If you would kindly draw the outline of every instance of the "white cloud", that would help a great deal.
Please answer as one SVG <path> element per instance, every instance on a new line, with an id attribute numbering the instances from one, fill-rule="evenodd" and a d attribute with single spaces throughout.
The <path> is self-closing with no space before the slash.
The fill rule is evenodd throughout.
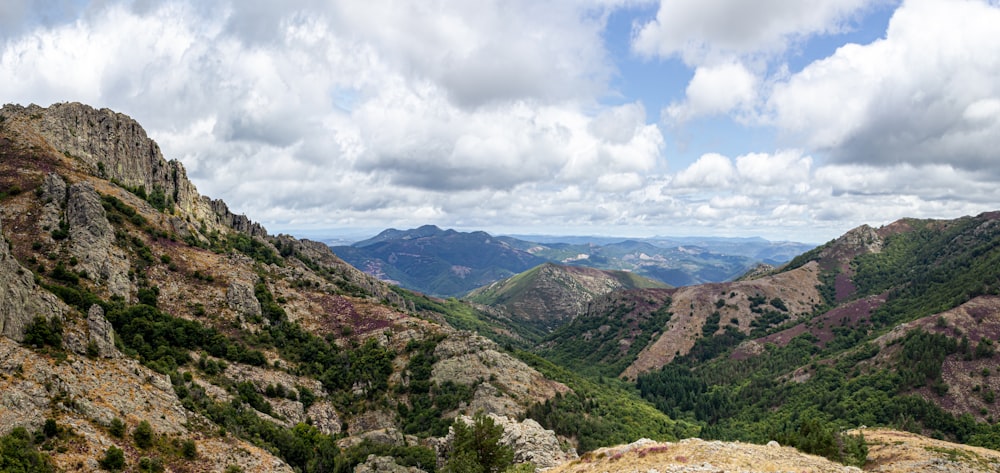
<path id="1" fill-rule="evenodd" d="M 673 184 L 679 188 L 699 188 L 704 187 L 723 188 L 728 186 L 735 176 L 735 170 L 730 159 L 724 156 L 714 153 L 710 153 L 702 156 L 687 168 L 677 174 Z"/>
<path id="2" fill-rule="evenodd" d="M 848 45 L 841 48 L 831 57 L 815 62 L 783 83 L 777 84 L 769 102 L 774 124 L 800 139 L 809 147 L 826 151 L 838 163 L 877 163 L 945 164 L 971 170 L 995 169 L 996 149 L 1000 148 L 1000 61 L 1000 7 L 980 1 L 959 0 L 948 2 L 916 0 L 906 2 L 893 15 L 885 38 L 868 45 Z"/>
<path id="3" fill-rule="evenodd" d="M 672 122 L 679 123 L 701 116 L 723 114 L 733 111 L 747 111 L 753 106 L 757 94 L 758 78 L 739 62 L 728 62 L 714 66 L 704 66 L 696 68 L 694 75 L 687 87 L 685 101 L 678 103 L 673 103 L 663 111 L 663 116 Z"/>
<path id="4" fill-rule="evenodd" d="M 642 25 L 636 30 L 633 47 L 640 55 L 665 57 L 678 56 L 688 63 L 698 65 L 714 59 L 752 54 L 782 52 L 792 40 L 812 35 L 840 32 L 857 12 L 873 2 L 869 0 L 822 0 L 814 1 L 760 0 L 751 2 L 738 0 L 661 0 L 655 20 Z"/>

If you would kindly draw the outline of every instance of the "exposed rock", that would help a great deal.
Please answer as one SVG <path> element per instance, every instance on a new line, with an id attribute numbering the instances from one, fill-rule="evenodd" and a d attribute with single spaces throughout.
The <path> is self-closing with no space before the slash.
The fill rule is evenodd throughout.
<path id="1" fill-rule="evenodd" d="M 396 415 L 392 412 L 381 410 L 371 410 L 362 413 L 352 418 L 348 426 L 348 434 L 355 435 L 378 430 L 391 429 L 395 429 L 397 426 L 395 421 Z"/>
<path id="2" fill-rule="evenodd" d="M 261 306 L 255 295 L 253 287 L 239 281 L 232 281 L 226 293 L 226 298 L 228 306 L 239 314 L 244 317 L 252 318 L 261 316 Z"/>
<path id="3" fill-rule="evenodd" d="M 41 290 L 35 283 L 32 272 L 22 267 L 12 254 L 6 239 L 0 237 L 0 282 L 0 318 L 0 335 L 19 341 L 23 340 L 25 329 L 30 321 L 36 316 L 42 316 L 48 319 L 54 317 L 63 317 L 66 307 L 52 294 Z M 0 236 L 3 236 L 2 223 L 0 223 Z"/>
<path id="4" fill-rule="evenodd" d="M 402 433 L 394 428 L 385 428 L 368 431 L 338 440 L 337 444 L 340 449 L 347 449 L 356 446 L 367 440 L 368 441 L 376 444 L 394 446 L 401 446 L 406 443 L 406 439 Z"/>
<path id="5" fill-rule="evenodd" d="M 385 457 L 373 455 L 369 455 L 365 462 L 356 466 L 354 473 L 425 473 L 425 471 L 415 467 L 406 467 L 398 465 L 393 457 Z"/>
<path id="6" fill-rule="evenodd" d="M 268 236 L 265 228 L 259 224 L 252 221 L 244 215 L 237 215 L 231 212 L 225 202 L 219 199 L 214 200 L 207 197 L 201 197 L 203 203 L 207 205 L 213 212 L 217 222 L 225 226 L 249 235 L 253 237 L 264 238 Z"/>
<path id="7" fill-rule="evenodd" d="M 66 210 L 66 216 L 71 242 L 70 251 L 79 261 L 79 269 L 83 270 L 92 278 L 106 284 L 110 294 L 128 298 L 131 286 L 128 276 L 129 262 L 123 251 L 114 245 L 115 237 L 114 230 L 108 220 L 99 196 L 92 185 L 86 181 L 70 186 Z"/>
<path id="8" fill-rule="evenodd" d="M 578 458 L 574 449 L 565 452 L 561 447 L 554 431 L 545 429 L 535 421 L 530 419 L 520 422 L 505 416 L 489 414 L 495 424 L 503 427 L 504 432 L 501 437 L 500 442 L 511 447 L 514 451 L 514 463 L 533 463 L 538 469 L 547 469 Z M 470 425 L 473 423 L 473 419 L 467 416 L 461 416 L 460 419 Z M 450 443 L 454 433 L 449 430 L 449 436 L 446 440 Z"/>
<path id="9" fill-rule="evenodd" d="M 464 412 L 470 414 L 480 409 L 488 413 L 517 417 L 523 414 L 528 405 L 549 399 L 560 393 L 568 392 L 569 388 L 562 384 L 548 379 L 521 361 L 501 351 L 495 343 L 471 332 L 455 332 L 439 343 L 434 352 L 439 359 L 433 366 L 431 381 L 441 383 L 448 381 L 468 385 L 478 385 L 471 404 Z"/>
<path id="10" fill-rule="evenodd" d="M 49 173 L 45 177 L 41 186 L 42 193 L 43 209 L 38 219 L 37 224 L 41 235 L 51 243 L 52 239 L 50 231 L 57 228 L 59 224 L 62 207 L 65 202 L 67 195 L 67 189 L 65 181 L 56 173 Z"/>
<path id="11" fill-rule="evenodd" d="M 89 334 L 89 341 L 93 343 L 97 348 L 98 356 L 106 358 L 115 358 L 120 354 L 114 344 L 114 331 L 109 321 L 105 318 L 103 308 L 99 305 L 95 304 L 90 307 L 88 313 L 87 322 Z"/>
<path id="12" fill-rule="evenodd" d="M 330 435 L 334 435 L 340 433 L 342 429 L 340 418 L 333 406 L 329 401 L 321 401 L 315 403 L 309 407 L 306 414 L 308 418 L 312 420 L 312 425 L 325 434 Z"/>
<path id="13" fill-rule="evenodd" d="M 99 425 L 107 425 L 117 416 L 133 426 L 143 419 L 149 421 L 156 433 L 186 433 L 187 413 L 178 400 L 169 381 L 166 377 L 141 366 L 138 361 L 126 358 L 108 360 L 74 357 L 65 362 L 39 357 L 33 351 L 0 337 L 0 372 L 6 375 L 0 377 L 0 429 L 7 429 L 20 425 L 36 428 L 41 425 L 52 408 L 76 413 Z"/>

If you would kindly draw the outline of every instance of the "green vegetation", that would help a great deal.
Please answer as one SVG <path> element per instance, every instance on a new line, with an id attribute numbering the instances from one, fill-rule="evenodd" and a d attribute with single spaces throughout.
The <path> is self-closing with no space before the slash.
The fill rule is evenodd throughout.
<path id="1" fill-rule="evenodd" d="M 122 449 L 112 445 L 105 452 L 104 456 L 99 461 L 100 468 L 110 471 L 119 471 L 123 469 L 125 465 L 124 451 Z"/>
<path id="2" fill-rule="evenodd" d="M 408 384 L 399 387 L 397 393 L 407 395 L 408 403 L 400 402 L 397 407 L 404 433 L 421 437 L 436 436 L 441 437 L 445 436 L 451 423 L 444 417 L 444 413 L 457 409 L 461 403 L 471 401 L 475 386 L 458 384 L 449 381 L 441 384 L 430 382 L 433 364 L 438 360 L 433 352 L 441 338 L 437 337 L 420 342 L 414 341 L 409 342 L 406 350 L 411 356 L 405 372 L 409 377 Z"/>
<path id="3" fill-rule="evenodd" d="M 492 418 L 485 415 L 480 412 L 473 417 L 473 425 L 468 425 L 464 421 L 456 419 L 452 426 L 454 437 L 447 453 L 447 458 L 443 471 L 447 473 L 500 473 L 513 463 L 514 453 L 510 447 L 499 443 L 500 439 L 504 432 L 503 427 L 495 424 Z"/>
<path id="4" fill-rule="evenodd" d="M 635 301 L 618 302 L 607 313 L 597 314 L 582 314 L 571 322 L 557 329 L 545 338 L 544 342 L 559 342 L 549 349 L 540 350 L 539 354 L 556 363 L 572 369 L 577 372 L 594 376 L 617 376 L 635 360 L 639 353 L 655 335 L 662 331 L 673 315 L 669 310 L 670 302 L 669 298 L 654 309 L 646 310 L 636 310 L 637 305 Z M 624 350 L 620 340 L 629 340 Z"/>
<path id="5" fill-rule="evenodd" d="M 41 347 L 51 347 L 57 349 L 62 349 L 62 344 L 63 326 L 60 317 L 54 317 L 47 319 L 41 316 L 35 316 L 25 329 L 24 338 L 24 343 L 30 345 Z"/>
<path id="6" fill-rule="evenodd" d="M 491 339 L 508 348 L 527 348 L 543 338 L 544 332 L 537 328 L 522 324 L 513 324 L 508 320 L 497 317 L 483 311 L 478 310 L 471 305 L 454 298 L 450 298 L 443 300 L 416 293 L 393 286 L 393 290 L 398 294 L 408 303 L 413 304 L 418 314 L 423 313 L 425 318 L 436 319 L 427 313 L 431 313 L 444 319 L 451 326 L 457 329 L 472 331 Z"/>
<path id="7" fill-rule="evenodd" d="M 572 391 L 531 407 L 525 416 L 534 419 L 546 428 L 566 437 L 576 438 L 580 454 L 604 446 L 627 443 L 643 437 L 662 441 L 698 436 L 698 428 L 695 424 L 684 421 L 675 421 L 643 399 L 625 382 L 616 378 L 599 377 L 595 381 L 556 365 L 532 353 L 517 351 L 516 355 L 548 378 L 561 382 L 569 387 Z"/>
<path id="8" fill-rule="evenodd" d="M 14 473 L 41 473 L 56 472 L 48 455 L 39 451 L 39 445 L 45 437 L 32 436 L 24 427 L 16 427 L 8 434 L 0 437 L 0 471 Z"/>

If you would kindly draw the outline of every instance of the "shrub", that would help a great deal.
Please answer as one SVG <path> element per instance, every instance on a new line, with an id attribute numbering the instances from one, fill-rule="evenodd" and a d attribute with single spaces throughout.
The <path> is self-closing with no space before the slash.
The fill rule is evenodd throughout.
<path id="1" fill-rule="evenodd" d="M 193 459 L 197 457 L 197 446 L 194 440 L 189 439 L 182 442 L 182 454 L 185 458 L 189 459 Z"/>
<path id="2" fill-rule="evenodd" d="M 153 442 L 153 433 L 152 428 L 148 421 L 142 420 L 133 432 L 133 438 L 137 446 L 143 449 L 146 449 L 152 446 Z"/>
<path id="3" fill-rule="evenodd" d="M 105 456 L 98 461 L 102 469 L 112 471 L 119 471 L 123 469 L 125 465 L 124 451 L 122 449 L 112 445 L 105 452 Z"/>
<path id="4" fill-rule="evenodd" d="M 55 348 L 61 348 L 63 328 L 62 322 L 57 316 L 47 320 L 42 316 L 35 316 L 26 328 L 24 336 L 24 343 L 40 347 L 47 346 L 51 346 Z"/>
<path id="5" fill-rule="evenodd" d="M 123 421 L 119 418 L 116 417 L 112 419 L 109 428 L 109 433 L 115 437 L 120 438 L 124 437 L 125 431 L 125 425 Z"/>

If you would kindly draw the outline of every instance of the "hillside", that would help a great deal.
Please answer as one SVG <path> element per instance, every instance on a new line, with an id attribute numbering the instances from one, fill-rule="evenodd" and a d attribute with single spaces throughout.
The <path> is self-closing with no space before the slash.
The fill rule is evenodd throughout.
<path id="1" fill-rule="evenodd" d="M 166 160 L 138 123 L 125 115 L 67 102 L 47 107 L 7 105 L 0 112 L 0 323 L 0 430 L 4 467 L 31 464 L 30 471 L 96 471 L 104 465 L 121 465 L 132 471 L 352 471 L 372 453 L 403 465 L 433 471 L 440 455 L 447 455 L 447 430 L 455 416 L 482 411 L 506 419 L 519 457 L 546 467 L 573 456 L 577 441 L 595 447 L 645 435 L 666 440 L 697 429 L 668 418 L 631 392 L 617 388 L 588 389 L 582 380 L 569 374 L 558 381 L 523 362 L 492 341 L 450 326 L 451 308 L 420 302 L 422 297 L 388 285 L 351 267 L 320 243 L 272 234 L 245 216 L 232 213 L 224 202 L 199 195 L 179 162 Z M 593 394 L 617 403 L 616 410 L 587 416 L 593 433 L 560 437 L 522 418 L 529 409 L 550 399 L 572 397 L 586 403 Z M 566 407 L 554 415 L 568 417 L 578 412 Z M 618 432 L 600 439 L 595 432 Z"/>
<path id="2" fill-rule="evenodd" d="M 528 324 L 539 328 L 544 332 L 550 331 L 573 319 L 576 315 L 584 311 L 595 297 L 619 290 L 641 288 L 666 288 L 666 284 L 623 271 L 609 271 L 545 263 L 520 274 L 472 291 L 465 297 L 470 301 L 506 311 L 515 323 Z"/>
<path id="3" fill-rule="evenodd" d="M 1000 306 L 1000 214 L 990 213 L 944 221 L 905 219 L 880 228 L 862 226 L 795 259 L 786 267 L 736 282 L 685 287 L 671 290 L 633 290 L 610 294 L 594 301 L 589 310 L 545 339 L 540 354 L 580 371 L 635 380 L 641 394 L 671 416 L 699 422 L 703 438 L 765 442 L 773 439 L 836 459 L 845 453 L 819 444 L 834 445 L 842 429 L 862 425 L 888 426 L 963 443 L 994 448 L 1000 446 L 995 374 Z"/>

